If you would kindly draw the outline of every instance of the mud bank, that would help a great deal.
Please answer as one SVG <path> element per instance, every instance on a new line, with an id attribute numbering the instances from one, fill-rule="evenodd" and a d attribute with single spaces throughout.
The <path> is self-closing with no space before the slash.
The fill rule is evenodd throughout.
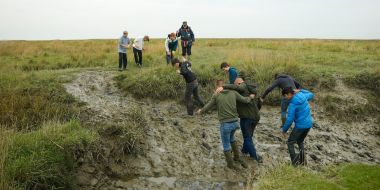
<path id="1" fill-rule="evenodd" d="M 117 134 L 108 133 L 102 136 L 101 143 L 95 148 L 97 151 L 83 149 L 77 154 L 80 166 L 77 173 L 76 182 L 78 189 L 238 189 L 255 186 L 257 177 L 264 171 L 283 162 L 289 161 L 285 140 L 279 135 L 279 109 L 272 107 L 264 107 L 261 112 L 262 118 L 255 132 L 256 147 L 264 159 L 264 163 L 259 165 L 248 157 L 243 157 L 250 167 L 246 170 L 234 171 L 226 168 L 219 135 L 219 125 L 215 113 L 191 117 L 186 115 L 185 107 L 174 102 L 156 102 L 151 100 L 137 101 L 128 96 L 124 96 L 116 86 L 113 77 L 118 73 L 101 71 L 90 71 L 79 74 L 75 80 L 65 86 L 66 90 L 80 101 L 86 103 L 85 118 L 85 125 L 89 127 L 97 125 L 125 125 L 127 121 L 128 110 L 132 107 L 140 107 L 143 111 L 146 124 L 141 130 L 144 134 L 144 142 L 139 144 L 140 150 L 135 154 L 126 154 L 120 151 L 117 140 Z M 345 162 L 380 163 L 380 144 L 376 141 L 380 138 L 376 132 L 376 124 L 371 121 L 365 123 L 337 124 L 330 121 L 321 113 L 316 119 L 320 127 L 312 129 L 306 140 L 306 149 L 309 168 L 317 169 L 325 165 Z M 239 130 L 236 135 L 241 145 L 241 134 Z"/>

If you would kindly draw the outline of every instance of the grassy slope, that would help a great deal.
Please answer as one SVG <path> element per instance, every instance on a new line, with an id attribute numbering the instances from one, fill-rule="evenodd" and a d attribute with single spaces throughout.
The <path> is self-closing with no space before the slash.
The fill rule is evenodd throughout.
<path id="1" fill-rule="evenodd" d="M 358 189 L 363 190 L 377 190 L 380 186 L 380 166 L 376 165 L 347 164 L 347 165 L 327 167 L 325 171 L 316 173 L 302 168 L 295 168 L 291 166 L 285 165 L 270 171 L 259 179 L 259 189 L 270 189 L 293 190 L 354 190 Z"/>

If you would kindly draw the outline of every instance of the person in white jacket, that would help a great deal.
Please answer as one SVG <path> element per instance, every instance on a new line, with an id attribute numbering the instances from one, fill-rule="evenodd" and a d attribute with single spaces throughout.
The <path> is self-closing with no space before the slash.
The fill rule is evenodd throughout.
<path id="1" fill-rule="evenodd" d="M 141 68 L 142 64 L 142 52 L 144 49 L 144 41 L 149 41 L 149 36 L 145 36 L 143 37 L 139 37 L 135 39 L 132 46 L 133 46 L 133 51 L 136 65 L 140 66 Z"/>
<path id="2" fill-rule="evenodd" d="M 166 57 L 167 64 L 169 64 L 173 58 L 177 49 L 178 45 L 178 39 L 180 38 L 177 38 L 175 33 L 170 33 L 165 41 Z"/>

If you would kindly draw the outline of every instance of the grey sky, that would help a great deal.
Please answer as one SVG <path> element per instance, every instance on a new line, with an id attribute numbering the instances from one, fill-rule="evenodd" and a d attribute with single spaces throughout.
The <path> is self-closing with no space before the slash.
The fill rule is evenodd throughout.
<path id="1" fill-rule="evenodd" d="M 161 0 L 32 0 L 0 0 L 0 40 L 22 39 L 29 40 L 116 38 L 120 36 L 123 30 L 128 30 L 131 37 L 147 34 L 153 37 L 165 37 L 168 33 L 176 31 L 180 27 L 182 20 L 187 20 L 197 37 L 212 38 L 242 38 L 246 37 L 255 38 L 332 38 L 365 39 L 380 39 L 380 0 L 242 0 L 201 0 L 183 1 Z"/>

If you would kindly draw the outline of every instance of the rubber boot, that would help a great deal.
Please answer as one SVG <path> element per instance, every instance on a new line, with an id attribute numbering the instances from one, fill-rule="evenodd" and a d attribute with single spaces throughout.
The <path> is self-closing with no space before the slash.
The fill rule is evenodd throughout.
<path id="1" fill-rule="evenodd" d="M 231 169 L 237 170 L 237 167 L 234 165 L 231 151 L 225 151 L 224 153 L 227 164 L 227 167 Z"/>
<path id="2" fill-rule="evenodd" d="M 247 168 L 248 167 L 246 163 L 242 160 L 239 154 L 239 149 L 236 142 L 232 142 L 234 143 L 231 143 L 232 150 L 234 155 L 234 160 L 239 162 L 244 168 Z"/>

